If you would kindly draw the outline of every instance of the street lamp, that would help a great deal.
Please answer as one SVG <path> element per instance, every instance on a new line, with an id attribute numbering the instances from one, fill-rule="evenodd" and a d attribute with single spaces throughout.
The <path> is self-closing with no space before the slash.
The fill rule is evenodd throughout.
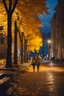
<path id="1" fill-rule="evenodd" d="M 51 44 L 51 40 L 49 40 L 47 41 L 48 45 L 48 59 L 50 59 L 50 50 Z"/>
<path id="2" fill-rule="evenodd" d="M 49 45 L 51 42 L 51 40 L 46 41 L 48 42 Z"/>

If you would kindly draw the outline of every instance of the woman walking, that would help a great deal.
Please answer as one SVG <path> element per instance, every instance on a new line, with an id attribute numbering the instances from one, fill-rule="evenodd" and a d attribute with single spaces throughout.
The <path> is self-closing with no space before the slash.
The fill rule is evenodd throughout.
<path id="1" fill-rule="evenodd" d="M 36 60 L 36 58 L 34 56 L 32 60 L 33 72 L 35 72 Z"/>

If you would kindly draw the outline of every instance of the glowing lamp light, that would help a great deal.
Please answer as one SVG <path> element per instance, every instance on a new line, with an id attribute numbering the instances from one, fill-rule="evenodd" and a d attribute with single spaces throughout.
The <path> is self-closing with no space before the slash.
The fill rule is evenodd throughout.
<path id="1" fill-rule="evenodd" d="M 50 44 L 51 42 L 51 40 L 46 41 Z"/>

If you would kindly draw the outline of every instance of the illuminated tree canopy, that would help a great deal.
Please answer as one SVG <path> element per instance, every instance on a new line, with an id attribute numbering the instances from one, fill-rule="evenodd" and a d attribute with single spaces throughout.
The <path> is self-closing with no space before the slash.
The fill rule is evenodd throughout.
<path id="1" fill-rule="evenodd" d="M 46 6 L 46 0 L 18 0 L 18 2 L 17 6 L 13 15 L 12 24 L 13 25 L 12 28 L 12 34 L 14 34 L 14 27 L 13 23 L 14 25 L 14 20 L 16 20 L 18 21 L 18 27 L 20 31 L 20 32 L 24 32 L 25 33 L 25 37 L 28 38 L 28 50 L 34 51 L 34 49 L 39 50 L 39 49 L 42 44 L 42 38 L 41 33 L 38 28 L 41 24 L 41 23 L 38 18 L 37 16 L 38 14 L 43 15 L 43 11 L 44 11 L 48 14 Z M 2 0 L 0 0 L 0 26 L 4 26 L 4 30 L 0 31 L 2 32 L 6 34 L 7 34 L 7 17 L 5 9 L 3 5 Z M 8 5 L 8 0 L 6 0 L 6 1 Z M 18 20 L 16 19 L 20 19 Z"/>

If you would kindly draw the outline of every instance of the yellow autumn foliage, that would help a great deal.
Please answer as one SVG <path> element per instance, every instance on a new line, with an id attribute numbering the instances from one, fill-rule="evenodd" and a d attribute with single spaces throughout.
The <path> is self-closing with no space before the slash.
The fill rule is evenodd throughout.
<path id="1" fill-rule="evenodd" d="M 34 51 L 34 50 L 38 51 L 40 48 L 41 45 L 42 47 L 42 38 L 38 36 L 34 36 L 37 38 L 31 39 L 28 43 L 28 51 Z"/>
<path id="2" fill-rule="evenodd" d="M 45 5 L 45 1 L 47 0 L 18 0 L 18 3 L 13 15 L 12 22 L 12 35 L 14 38 L 14 21 L 17 20 L 17 25 L 20 32 L 24 32 L 25 36 L 26 40 L 27 38 L 27 44 L 29 52 L 30 51 L 39 50 L 40 46 L 42 46 L 42 37 L 41 33 L 38 29 L 39 26 L 41 26 L 41 22 L 39 20 L 37 16 L 39 14 L 43 15 L 43 11 L 46 11 L 44 12 L 48 13 L 47 10 L 46 6 Z M 0 31 L 6 34 L 7 36 L 7 15 L 5 14 L 7 14 L 3 5 L 2 0 L 0 0 L 0 26 L 4 26 L 4 30 Z M 8 1 L 10 0 L 5 0 Z M 11 0 L 13 1 L 15 0 Z"/>

